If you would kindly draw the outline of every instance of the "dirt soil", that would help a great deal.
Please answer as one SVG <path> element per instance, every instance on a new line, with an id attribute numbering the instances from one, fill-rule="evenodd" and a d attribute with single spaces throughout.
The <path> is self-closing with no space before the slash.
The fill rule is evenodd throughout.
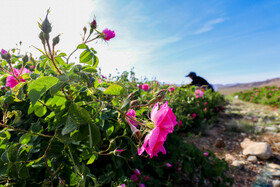
<path id="1" fill-rule="evenodd" d="M 234 98 L 226 107 L 225 112 L 220 114 L 218 118 L 218 123 L 205 130 L 202 134 L 187 138 L 186 141 L 194 143 L 197 147 L 206 152 L 210 150 L 215 153 L 217 157 L 224 159 L 229 163 L 230 169 L 230 174 L 235 178 L 235 186 L 247 187 L 248 186 L 257 186 L 255 181 L 260 181 L 263 174 L 267 167 L 267 164 L 272 163 L 280 165 L 280 132 L 280 110 L 266 106 L 244 102 Z M 246 137 L 253 141 L 269 143 L 273 152 L 273 156 L 267 160 L 258 159 L 255 163 L 248 161 L 246 156 L 242 154 L 242 149 L 240 144 Z M 237 161 L 241 162 L 240 166 L 233 166 L 232 164 Z M 268 178 L 263 180 L 278 180 L 276 179 Z"/>

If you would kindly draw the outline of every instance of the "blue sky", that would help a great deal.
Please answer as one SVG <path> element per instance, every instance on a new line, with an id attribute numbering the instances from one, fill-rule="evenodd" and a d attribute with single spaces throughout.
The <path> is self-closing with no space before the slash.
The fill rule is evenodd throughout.
<path id="1" fill-rule="evenodd" d="M 189 83 L 191 79 L 183 77 L 190 71 L 194 71 L 212 83 L 226 83 L 258 81 L 276 77 L 280 77 L 280 1 L 258 1 L 230 0 L 224 1 L 206 0 L 194 0 L 190 1 L 178 0 L 161 0 L 153 1 L 143 0 L 139 1 L 117 0 L 83 0 L 79 1 L 71 0 L 77 9 L 66 15 L 55 14 L 58 8 L 62 12 L 66 10 L 57 5 L 51 6 L 52 13 L 51 18 L 54 26 L 72 23 L 71 29 L 75 23 L 77 28 L 88 23 L 95 14 L 99 29 L 109 28 L 115 31 L 116 37 L 107 43 L 99 42 L 90 44 L 98 51 L 102 71 L 105 75 L 116 73 L 116 68 L 120 71 L 129 70 L 133 67 L 138 77 L 155 78 L 161 82 L 176 83 Z M 70 44 L 74 47 L 79 43 L 78 39 L 69 40 L 70 35 L 75 35 L 82 30 L 69 29 L 65 27 L 57 27 L 58 32 L 66 32 L 62 35 L 60 47 L 67 52 Z M 44 13 L 38 11 L 31 15 L 36 18 L 43 17 Z M 43 4 L 37 3 L 41 8 Z M 35 1 L 29 0 L 34 5 Z M 0 30 L 0 41 L 2 40 Z M 65 47 L 62 42 L 66 42 Z"/>

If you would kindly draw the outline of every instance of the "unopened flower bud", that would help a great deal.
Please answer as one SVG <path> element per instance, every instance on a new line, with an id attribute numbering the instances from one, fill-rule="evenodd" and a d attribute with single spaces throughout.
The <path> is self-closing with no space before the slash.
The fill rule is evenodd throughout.
<path id="1" fill-rule="evenodd" d="M 90 24 L 91 30 L 93 30 L 97 28 L 97 23 L 95 17 L 92 22 Z"/>
<path id="2" fill-rule="evenodd" d="M 59 35 L 54 38 L 53 39 L 53 46 L 57 45 L 59 43 L 60 39 L 59 36 L 61 35 Z"/>
<path id="3" fill-rule="evenodd" d="M 6 50 L 2 49 L 0 53 L 1 53 L 1 58 L 3 59 L 7 59 L 8 57 L 8 52 Z"/>
<path id="4" fill-rule="evenodd" d="M 43 45 L 45 45 L 45 41 L 44 34 L 43 32 L 40 32 L 39 37 Z"/>
<path id="5" fill-rule="evenodd" d="M 84 25 L 83 30 L 86 35 L 87 29 Z"/>
<path id="6" fill-rule="evenodd" d="M 43 36 L 46 41 L 50 40 L 49 39 L 49 34 L 47 33 L 43 33 Z"/>
<path id="7" fill-rule="evenodd" d="M 48 18 L 48 12 L 45 19 L 42 23 L 41 28 L 41 29 L 44 33 L 49 34 L 52 30 L 52 28 L 50 22 L 49 23 L 47 16 Z"/>
<path id="8" fill-rule="evenodd" d="M 24 63 L 28 62 L 29 58 L 26 54 L 22 59 L 22 60 Z"/>

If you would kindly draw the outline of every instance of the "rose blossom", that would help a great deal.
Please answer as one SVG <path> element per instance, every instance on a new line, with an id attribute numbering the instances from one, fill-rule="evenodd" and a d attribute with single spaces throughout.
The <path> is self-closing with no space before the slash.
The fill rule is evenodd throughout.
<path id="1" fill-rule="evenodd" d="M 145 181 L 149 179 L 151 177 L 147 176 L 143 179 Z"/>
<path id="2" fill-rule="evenodd" d="M 109 41 L 111 39 L 115 37 L 115 32 L 110 30 L 106 28 L 106 30 L 105 28 L 102 32 L 102 36 L 105 41 Z"/>
<path id="3" fill-rule="evenodd" d="M 202 154 L 204 154 L 204 156 L 209 156 L 209 153 L 206 152 Z"/>
<path id="4" fill-rule="evenodd" d="M 134 181 L 132 182 L 137 182 L 138 181 L 138 177 L 134 174 L 132 175 L 131 175 L 130 179 Z"/>
<path id="5" fill-rule="evenodd" d="M 134 173 L 136 176 L 140 176 L 141 174 L 141 173 L 137 168 L 136 170 L 135 168 Z"/>
<path id="6" fill-rule="evenodd" d="M 179 127 L 183 126 L 182 122 L 183 121 L 179 120 L 178 125 Z"/>
<path id="7" fill-rule="evenodd" d="M 175 89 L 176 88 L 173 87 L 169 88 L 169 92 L 173 92 Z"/>
<path id="8" fill-rule="evenodd" d="M 194 113 L 192 115 L 194 118 L 198 116 L 196 115 L 198 114 Z"/>
<path id="9" fill-rule="evenodd" d="M 136 112 L 132 109 L 128 110 L 128 112 L 126 114 L 131 117 L 131 118 L 136 119 Z M 134 121 L 128 118 L 129 123 L 130 123 L 136 127 L 137 127 L 138 124 Z"/>
<path id="10" fill-rule="evenodd" d="M 145 184 L 141 183 L 140 182 L 139 187 L 145 187 Z"/>
<path id="11" fill-rule="evenodd" d="M 147 91 L 149 90 L 149 85 L 147 84 L 143 84 L 141 87 L 142 90 Z"/>
<path id="12" fill-rule="evenodd" d="M 166 166 L 170 168 L 171 167 L 173 166 L 169 163 L 166 163 Z"/>
<path id="13" fill-rule="evenodd" d="M 121 184 L 121 185 L 118 186 L 120 187 L 125 187 L 125 184 Z"/>
<path id="14" fill-rule="evenodd" d="M 204 92 L 199 89 L 195 90 L 196 99 L 197 98 L 199 98 L 203 96 L 204 94 Z"/>
<path id="15" fill-rule="evenodd" d="M 166 140 L 168 133 L 172 133 L 174 129 L 174 127 L 177 123 L 176 121 L 176 117 L 172 111 L 172 109 L 168 106 L 168 102 L 165 103 L 165 104 L 161 106 L 159 110 L 158 111 L 159 106 L 158 102 L 153 108 L 151 112 L 151 119 L 154 123 L 155 124 L 155 128 L 145 137 L 144 142 L 141 148 L 138 149 L 138 155 L 141 155 L 146 149 L 146 151 L 150 156 L 151 159 L 153 156 L 157 156 L 160 151 L 164 154 L 166 154 L 166 151 L 163 145 Z"/>
<path id="16" fill-rule="evenodd" d="M 115 151 L 119 153 L 120 155 L 123 151 L 123 149 L 116 149 Z"/>
<path id="17" fill-rule="evenodd" d="M 1 54 L 6 55 L 9 53 L 5 50 L 3 48 L 1 51 Z"/>
<path id="18" fill-rule="evenodd" d="M 19 70 L 15 68 L 14 67 L 14 72 L 10 74 L 13 74 L 8 76 L 6 80 L 6 86 L 12 88 L 14 87 L 19 83 L 18 80 L 14 77 L 15 76 L 18 78 L 20 82 L 25 82 L 25 80 L 24 79 L 20 77 L 20 74 L 21 70 Z M 31 73 L 30 70 L 29 70 L 25 68 L 24 68 L 21 74 L 21 75 L 24 74 Z M 12 75 L 13 75 L 15 75 L 13 77 Z"/>

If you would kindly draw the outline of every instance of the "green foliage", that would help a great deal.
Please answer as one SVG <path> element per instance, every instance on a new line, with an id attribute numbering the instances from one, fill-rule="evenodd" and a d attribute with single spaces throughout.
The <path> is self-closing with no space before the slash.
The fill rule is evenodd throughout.
<path id="1" fill-rule="evenodd" d="M 268 87 L 267 85 L 267 87 L 259 88 L 253 88 L 252 90 L 243 92 L 239 92 L 234 94 L 236 96 L 238 96 L 238 98 L 244 101 L 246 101 L 259 104 L 268 105 L 278 108 L 280 107 L 280 88 L 275 86 Z"/>
<path id="2" fill-rule="evenodd" d="M 135 186 L 141 182 L 151 186 L 159 186 L 176 184 L 181 185 L 187 182 L 191 182 L 193 178 L 198 177 L 201 185 L 207 180 L 211 184 L 219 186 L 232 184 L 232 180 L 224 174 L 228 169 L 226 162 L 218 159 L 212 152 L 208 158 L 193 145 L 184 143 L 176 132 L 168 136 L 165 146 L 167 151 L 166 156 L 160 153 L 158 157 L 151 159 L 145 156 L 137 156 L 137 150 L 141 145 L 145 135 L 154 127 L 149 118 L 151 109 L 156 102 L 169 101 L 178 120 L 182 120 L 185 127 L 202 124 L 204 117 L 211 121 L 216 114 L 215 108 L 222 106 L 222 97 L 216 93 L 206 92 L 204 98 L 194 98 L 193 93 L 194 89 L 176 88 L 174 93 L 168 91 L 168 85 L 161 86 L 157 81 L 146 82 L 150 87 L 147 92 L 139 88 L 137 80 L 133 71 L 123 73 L 118 77 L 103 78 L 97 68 L 99 62 L 95 50 L 89 47 L 88 43 L 96 39 L 102 39 L 101 32 L 95 31 L 96 37 L 91 39 L 93 31 L 83 37 L 83 41 L 74 51 L 81 50 L 79 64 L 69 63 L 72 52 L 68 55 L 50 48 L 50 41 L 51 25 L 47 19 L 40 25 L 41 31 L 40 38 L 45 50 L 37 49 L 43 54 L 37 59 L 30 58 L 26 63 L 26 57 L 17 54 L 15 50 L 11 51 L 10 66 L 6 60 L 0 59 L 1 74 L 0 84 L 3 88 L 0 92 L 0 159 L 0 183 L 7 186 L 116 186 L 123 183 Z M 131 126 L 128 122 L 126 112 L 133 108 L 136 112 L 136 118 L 139 124 L 137 128 L 138 132 L 132 132 Z M 10 67 L 17 68 L 28 68 L 32 73 L 16 77 L 9 71 Z M 20 83 L 13 88 L 5 87 L 8 75 L 18 79 Z M 134 182 L 130 178 L 136 168 L 142 171 L 138 182 Z M 202 104 L 207 101 L 211 112 L 204 114 Z M 198 113 L 198 118 L 193 120 L 189 119 L 187 114 Z M 165 167 L 167 162 L 171 163 L 174 167 L 170 168 Z M 149 180 L 144 180 L 146 176 L 150 176 Z M 53 45 L 54 47 L 57 42 L 55 38 Z"/>

